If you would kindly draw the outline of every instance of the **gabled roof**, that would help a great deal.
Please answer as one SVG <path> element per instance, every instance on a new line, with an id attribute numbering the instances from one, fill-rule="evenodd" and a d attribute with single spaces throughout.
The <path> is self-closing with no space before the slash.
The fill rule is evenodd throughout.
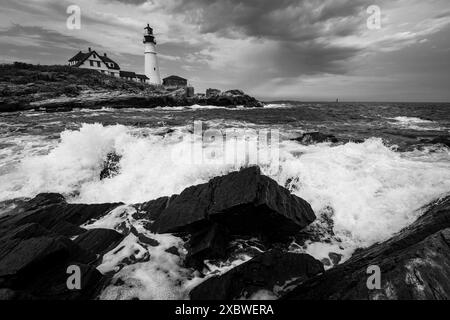
<path id="1" fill-rule="evenodd" d="M 126 77 L 135 78 L 136 76 L 135 72 L 125 71 L 120 71 L 120 77 Z"/>
<path id="2" fill-rule="evenodd" d="M 114 61 L 108 57 L 106 56 L 99 56 L 102 61 L 106 64 L 109 69 L 114 69 L 116 70 L 120 69 L 119 65 Z M 112 67 L 111 68 L 109 64 L 108 66 L 108 62 L 110 65 L 111 63 L 115 66 Z"/>
<path id="3" fill-rule="evenodd" d="M 148 80 L 149 79 L 146 75 L 140 74 L 136 74 L 136 77 L 140 79 L 143 79 Z"/>
<path id="4" fill-rule="evenodd" d="M 163 79 L 164 80 L 180 80 L 187 81 L 187 79 L 174 75 L 170 75 L 172 76 L 169 76 Z"/>
<path id="5" fill-rule="evenodd" d="M 86 53 L 84 53 L 80 51 L 73 57 L 68 60 L 70 62 L 77 62 L 74 66 L 78 67 L 79 66 L 83 64 L 83 62 L 87 60 L 91 55 L 95 53 L 99 58 L 106 66 L 109 69 L 119 70 L 120 69 L 119 65 L 108 57 L 106 56 L 101 56 L 94 50 L 93 50 Z M 112 68 L 108 63 L 113 63 L 114 65 Z"/>
<path id="6" fill-rule="evenodd" d="M 85 60 L 90 54 L 88 53 L 84 53 L 81 51 L 79 51 L 76 55 L 68 60 L 69 62 Z"/>

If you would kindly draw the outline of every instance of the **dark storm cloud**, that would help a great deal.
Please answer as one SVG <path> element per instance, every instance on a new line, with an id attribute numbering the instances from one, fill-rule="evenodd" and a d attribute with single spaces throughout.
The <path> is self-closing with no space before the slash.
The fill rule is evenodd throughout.
<path id="1" fill-rule="evenodd" d="M 272 77 L 281 76 L 286 78 L 295 77 L 302 75 L 321 73 L 344 74 L 348 71 L 348 67 L 345 63 L 349 58 L 357 55 L 360 50 L 356 48 L 348 47 L 343 47 L 327 46 L 313 43 L 303 44 L 296 44 L 291 42 L 279 43 L 279 49 L 274 52 L 273 61 L 277 61 L 273 69 L 276 70 Z"/>
<path id="2" fill-rule="evenodd" d="M 275 40 L 304 41 L 314 39 L 322 35 L 332 36 L 336 32 L 343 31 L 338 22 L 343 22 L 347 25 L 346 32 L 357 31 L 349 26 L 355 26 L 354 21 L 360 21 L 360 15 L 369 1 L 365 0 L 339 0 L 329 1 L 307 0 L 209 0 L 184 0 L 172 8 L 174 12 L 186 15 L 187 21 L 198 24 L 202 33 L 216 33 L 226 37 L 254 37 Z M 331 21 L 338 30 L 326 24 Z"/>
<path id="3" fill-rule="evenodd" d="M 184 0 L 171 8 L 174 13 L 183 14 L 187 22 L 198 26 L 202 33 L 212 33 L 219 37 L 234 39 L 240 39 L 253 38 L 277 43 L 277 49 L 269 53 L 271 59 L 266 62 L 270 64 L 270 76 L 281 77 L 297 77 L 304 74 L 325 73 L 344 74 L 349 70 L 344 63 L 358 54 L 362 48 L 332 44 L 332 39 L 353 35 L 358 35 L 365 26 L 366 8 L 374 1 L 364 0 L 336 0 L 330 1 L 304 0 Z"/>

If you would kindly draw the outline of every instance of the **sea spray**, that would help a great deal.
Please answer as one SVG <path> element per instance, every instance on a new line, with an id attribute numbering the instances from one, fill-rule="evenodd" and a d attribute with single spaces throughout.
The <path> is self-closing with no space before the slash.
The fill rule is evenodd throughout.
<path id="1" fill-rule="evenodd" d="M 261 166 L 264 173 L 272 177 L 281 185 L 285 185 L 290 181 L 295 181 L 294 193 L 308 201 L 319 216 L 328 208 L 332 208 L 335 235 L 340 239 L 340 248 L 351 250 L 383 240 L 412 222 L 420 213 L 417 209 L 450 190 L 450 156 L 448 150 L 429 152 L 425 150 L 406 153 L 396 152 L 394 148 L 386 146 L 380 138 L 371 138 L 360 144 L 350 143 L 335 145 L 327 143 L 305 146 L 293 141 L 285 140 L 280 143 L 279 166 L 274 170 L 269 163 Z M 83 124 L 79 130 L 67 130 L 62 132 L 60 142 L 45 155 L 31 155 L 25 157 L 5 174 L 0 176 L 1 200 L 23 197 L 31 197 L 42 192 L 59 192 L 68 197 L 70 202 L 85 203 L 116 202 L 139 203 L 163 196 L 175 194 L 192 185 L 203 183 L 214 177 L 239 169 L 235 164 L 207 164 L 173 161 L 172 155 L 174 149 L 185 147 L 190 142 L 188 130 L 179 130 L 164 136 L 153 134 L 156 130 L 134 128 L 121 125 L 104 126 L 100 124 Z M 115 152 L 121 156 L 119 173 L 112 178 L 100 180 L 101 167 L 108 152 Z"/>

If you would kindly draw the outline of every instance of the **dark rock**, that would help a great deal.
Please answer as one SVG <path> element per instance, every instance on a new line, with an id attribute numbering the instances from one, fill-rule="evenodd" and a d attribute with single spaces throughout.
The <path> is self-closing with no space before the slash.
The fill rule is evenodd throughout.
<path id="1" fill-rule="evenodd" d="M 323 272 L 323 266 L 321 262 L 306 254 L 300 254 L 284 252 L 277 250 L 272 250 L 256 257 L 234 268 L 222 275 L 213 277 L 208 279 L 193 289 L 190 293 L 191 300 L 227 300 L 243 298 L 249 298 L 255 293 L 261 290 L 265 290 L 272 291 L 276 285 L 288 290 L 285 286 L 292 282 L 297 283 L 304 281 L 313 276 Z"/>
<path id="2" fill-rule="evenodd" d="M 224 227 L 217 224 L 213 224 L 191 235 L 191 237 L 187 244 L 188 253 L 185 260 L 186 265 L 198 269 L 202 269 L 204 265 L 203 264 L 204 259 L 216 259 L 225 257 L 227 246 L 230 240 L 230 236 L 228 230 Z"/>
<path id="3" fill-rule="evenodd" d="M 35 208 L 53 204 L 65 204 L 66 202 L 65 198 L 61 194 L 53 193 L 42 193 L 44 194 L 39 194 L 34 198 L 28 201 L 26 208 L 28 210 L 34 209 Z"/>
<path id="4" fill-rule="evenodd" d="M 137 212 L 133 214 L 133 218 L 137 220 L 144 219 L 152 221 L 158 218 L 164 209 L 166 209 L 171 201 L 176 198 L 176 195 L 171 197 L 163 197 L 147 202 L 140 204 L 135 205 L 136 211 Z"/>
<path id="5" fill-rule="evenodd" d="M 102 285 L 103 277 L 94 267 L 87 265 L 97 257 L 84 250 L 67 238 L 55 234 L 34 223 L 20 226 L 11 230 L 0 239 L 0 287 L 8 299 L 26 299 L 30 298 L 43 299 L 89 299 L 94 297 Z M 68 277 L 67 268 L 71 265 L 79 265 L 81 272 L 81 280 L 82 286 L 80 290 L 71 291 L 67 288 L 66 281 Z"/>
<path id="6" fill-rule="evenodd" d="M 49 229 L 51 231 L 60 235 L 65 235 L 63 236 L 71 237 L 82 234 L 82 233 L 86 232 L 86 229 L 80 227 L 74 224 L 70 223 L 66 221 L 59 221 Z"/>
<path id="7" fill-rule="evenodd" d="M 27 224 L 11 231 L 11 233 L 1 238 L 0 257 L 0 276 L 4 280 L 12 275 L 16 275 L 30 271 L 54 265 L 60 261 L 72 258 L 84 263 L 92 261 L 95 257 L 81 249 L 68 239 L 54 234 L 35 224 Z"/>
<path id="8" fill-rule="evenodd" d="M 165 252 L 178 256 L 180 256 L 180 254 L 177 247 L 173 246 L 165 250 Z"/>
<path id="9" fill-rule="evenodd" d="M 256 239 L 235 239 L 229 244 L 227 256 L 232 260 L 236 260 L 245 255 L 253 258 L 268 250 L 274 246 L 270 243 L 268 247 Z"/>
<path id="10" fill-rule="evenodd" d="M 315 300 L 334 299 L 446 299 L 450 299 L 450 196 L 424 208 L 425 212 L 418 220 L 387 241 L 372 246 L 354 253 L 351 259 L 316 277 L 305 282 L 286 295 L 285 299 L 311 299 Z M 369 290 L 366 283 L 369 276 L 366 269 L 372 265 L 379 266 L 381 273 L 381 289 Z"/>
<path id="11" fill-rule="evenodd" d="M 334 265 L 338 265 L 342 258 L 342 256 L 343 255 L 332 252 L 330 252 L 328 255 L 330 259 L 333 264 Z"/>
<path id="12" fill-rule="evenodd" d="M 115 152 L 111 152 L 107 154 L 107 157 L 103 164 L 103 168 L 100 174 L 100 180 L 111 178 L 115 176 L 119 173 L 120 168 L 119 164 L 122 157 L 122 156 L 115 153 Z"/>
<path id="13" fill-rule="evenodd" d="M 255 235 L 266 237 L 270 239 L 284 239 L 294 234 L 315 220 L 314 212 L 306 201 L 292 194 L 286 189 L 280 186 L 272 178 L 261 175 L 259 167 L 251 167 L 220 177 L 216 177 L 207 183 L 187 188 L 181 194 L 171 201 L 156 220 L 152 227 L 155 232 L 162 233 L 196 232 L 214 222 L 227 227 L 232 234 Z"/>
<path id="14" fill-rule="evenodd" d="M 321 261 L 323 265 L 328 267 L 332 265 L 332 264 L 329 258 L 325 258 L 321 259 Z"/>
<path id="15" fill-rule="evenodd" d="M 223 95 L 240 96 L 244 95 L 244 92 L 242 90 L 236 89 L 232 89 L 234 90 L 229 90 L 224 92 Z"/>
<path id="16" fill-rule="evenodd" d="M 2 288 L 4 289 L 0 289 L 0 301 L 11 300 L 31 300 L 35 299 L 34 297 L 22 291 L 18 291 L 12 290 L 8 288 Z"/>
<path id="17" fill-rule="evenodd" d="M 93 254 L 102 256 L 103 255 L 114 248 L 123 240 L 124 236 L 116 231 L 108 229 L 91 229 L 82 234 L 73 241 L 81 248 Z"/>
<path id="18" fill-rule="evenodd" d="M 32 223 L 37 223 L 50 230 L 63 230 L 63 233 L 66 232 L 64 227 L 60 223 L 65 222 L 65 227 L 70 227 L 72 224 L 71 231 L 75 230 L 74 226 L 79 226 L 91 220 L 100 218 L 108 213 L 113 209 L 122 204 L 121 203 L 93 204 L 68 204 L 61 195 L 53 194 L 40 194 L 33 199 L 20 206 L 8 215 L 4 217 L 0 220 L 0 231 L 5 232 L 9 229 L 25 224 Z"/>
<path id="19" fill-rule="evenodd" d="M 130 232 L 135 235 L 142 244 L 148 245 L 154 247 L 158 246 L 160 243 L 156 240 L 148 237 L 143 234 L 138 232 L 134 227 L 131 227 Z"/>
<path id="20" fill-rule="evenodd" d="M 68 262 L 66 264 L 52 268 L 48 268 L 45 270 L 40 272 L 39 275 L 31 279 L 27 285 L 27 292 L 37 299 L 54 300 L 90 300 L 94 299 L 100 294 L 101 290 L 107 281 L 100 272 L 93 266 L 75 262 Z M 70 275 L 66 272 L 69 265 L 75 265 L 80 268 L 81 289 L 68 289 L 67 284 L 67 280 Z"/>
<path id="21" fill-rule="evenodd" d="M 333 135 L 329 135 L 318 132 L 310 132 L 304 134 L 297 138 L 291 140 L 294 140 L 306 145 L 318 143 L 328 142 L 335 143 L 336 143 L 340 141 Z"/>

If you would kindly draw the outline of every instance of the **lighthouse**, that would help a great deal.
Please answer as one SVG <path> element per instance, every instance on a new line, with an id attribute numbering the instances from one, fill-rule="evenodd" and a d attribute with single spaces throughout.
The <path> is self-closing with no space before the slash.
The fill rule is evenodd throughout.
<path id="1" fill-rule="evenodd" d="M 161 80 L 158 63 L 157 56 L 156 47 L 156 43 L 152 28 L 147 23 L 147 27 L 143 29 L 145 30 L 143 44 L 144 42 L 145 66 L 145 74 L 149 79 L 149 83 L 154 84 L 161 85 Z"/>

